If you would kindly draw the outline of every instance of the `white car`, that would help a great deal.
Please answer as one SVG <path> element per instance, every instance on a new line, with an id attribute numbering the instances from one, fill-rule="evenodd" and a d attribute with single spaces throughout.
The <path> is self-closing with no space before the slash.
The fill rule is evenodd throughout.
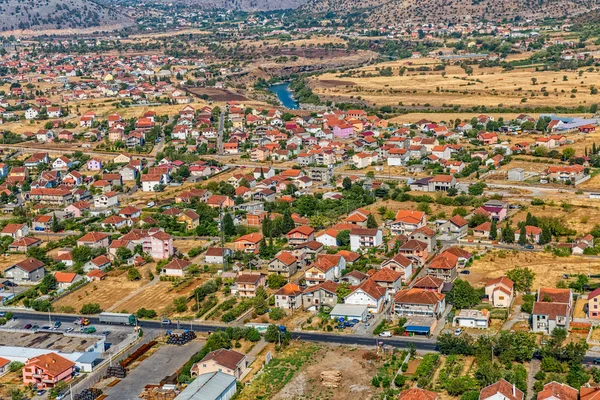
<path id="1" fill-rule="evenodd" d="M 459 336 L 461 335 L 463 331 L 462 328 L 458 328 L 454 333 L 455 336 Z"/>
<path id="2" fill-rule="evenodd" d="M 384 331 L 379 334 L 380 337 L 392 337 L 392 333 L 389 331 Z"/>

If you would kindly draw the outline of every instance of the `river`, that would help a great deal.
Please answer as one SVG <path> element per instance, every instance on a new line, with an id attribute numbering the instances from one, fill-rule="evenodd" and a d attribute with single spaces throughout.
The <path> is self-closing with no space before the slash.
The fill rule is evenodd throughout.
<path id="1" fill-rule="evenodd" d="M 292 94 L 289 89 L 289 83 L 282 83 L 278 84 L 272 85 L 267 89 L 276 95 L 283 106 L 289 109 L 299 109 L 299 104 L 292 96 Z"/>

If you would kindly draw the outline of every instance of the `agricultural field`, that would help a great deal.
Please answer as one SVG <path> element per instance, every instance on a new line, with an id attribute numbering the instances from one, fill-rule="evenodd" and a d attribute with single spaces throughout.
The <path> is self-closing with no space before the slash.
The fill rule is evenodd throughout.
<path id="1" fill-rule="evenodd" d="M 441 67 L 441 61 L 434 59 L 420 59 L 412 61 L 403 60 L 372 65 L 351 70 L 343 74 L 335 73 L 328 73 L 311 78 L 310 85 L 315 93 L 326 98 L 339 98 L 343 100 L 358 99 L 377 106 L 389 105 L 446 107 L 458 105 L 464 108 L 483 105 L 487 107 L 510 106 L 561 106 L 568 104 L 572 107 L 580 105 L 589 105 L 600 100 L 599 95 L 592 95 L 590 90 L 598 81 L 600 74 L 598 70 L 560 71 L 535 71 L 535 68 L 520 68 L 504 73 L 501 68 L 481 68 L 473 65 L 473 73 L 468 76 L 460 66 L 452 65 L 436 72 L 417 72 L 416 68 L 423 67 L 432 68 Z M 385 68 L 391 68 L 392 76 L 382 76 L 379 71 Z M 399 75 L 401 68 L 407 68 L 403 75 Z M 549 96 L 542 96 L 543 91 L 549 92 Z M 410 120 L 415 121 L 413 114 Z"/>
<path id="2" fill-rule="evenodd" d="M 592 260 L 581 257 L 559 257 L 547 252 L 538 252 L 534 253 L 502 250 L 493 250 L 479 257 L 476 257 L 470 268 L 470 274 L 461 277 L 477 287 L 482 287 L 489 280 L 506 274 L 509 270 L 519 267 L 529 267 L 536 275 L 532 287 L 555 287 L 557 282 L 561 280 L 563 274 L 573 275 L 578 274 L 587 274 L 589 270 L 592 275 L 600 273 L 600 261 Z"/>

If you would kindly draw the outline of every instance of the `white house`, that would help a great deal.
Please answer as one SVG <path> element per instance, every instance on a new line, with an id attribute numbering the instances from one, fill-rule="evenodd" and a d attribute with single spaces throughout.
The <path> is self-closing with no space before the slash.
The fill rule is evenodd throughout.
<path id="1" fill-rule="evenodd" d="M 34 107 L 31 107 L 25 111 L 25 119 L 28 120 L 32 120 L 36 118 L 39 114 L 39 110 L 38 109 Z"/>
<path id="2" fill-rule="evenodd" d="M 361 284 L 361 285 L 344 298 L 344 303 L 352 305 L 366 305 L 371 313 L 379 313 L 382 309 L 383 304 L 385 300 L 386 289 L 369 279 Z"/>
<path id="3" fill-rule="evenodd" d="M 359 228 L 355 228 L 350 231 L 350 245 L 351 251 L 356 251 L 360 249 L 372 248 L 376 248 L 380 246 L 383 242 L 382 231 L 379 229 Z"/>
<path id="4" fill-rule="evenodd" d="M 333 247 L 334 246 L 338 246 L 338 242 L 336 238 L 338 233 L 339 233 L 337 230 L 333 229 L 328 229 L 316 235 L 315 240 L 325 246 Z"/>
<path id="5" fill-rule="evenodd" d="M 104 208 L 116 206 L 119 204 L 118 195 L 116 192 L 108 192 L 94 197 L 94 208 Z"/>
<path id="6" fill-rule="evenodd" d="M 158 174 L 145 174 L 147 175 L 143 175 L 141 180 L 142 182 L 142 191 L 147 192 L 153 192 L 155 187 L 163 183 L 162 178 L 162 176 Z"/>

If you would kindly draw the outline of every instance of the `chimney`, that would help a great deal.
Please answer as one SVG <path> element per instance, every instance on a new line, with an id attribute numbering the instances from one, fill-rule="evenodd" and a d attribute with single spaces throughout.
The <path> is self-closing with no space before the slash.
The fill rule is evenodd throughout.
<path id="1" fill-rule="evenodd" d="M 512 393 L 513 393 L 513 397 L 516 397 L 516 388 L 515 384 L 513 384 Z"/>

